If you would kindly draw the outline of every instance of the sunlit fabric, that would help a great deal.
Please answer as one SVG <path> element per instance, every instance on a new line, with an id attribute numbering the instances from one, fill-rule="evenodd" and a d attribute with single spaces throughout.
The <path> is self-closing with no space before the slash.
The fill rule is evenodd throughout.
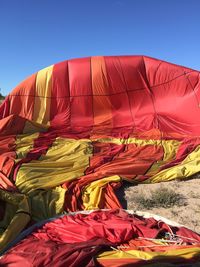
<path id="1" fill-rule="evenodd" d="M 1 266 L 25 266 L 29 267 L 44 266 L 128 266 L 144 266 L 151 263 L 155 266 L 163 266 L 160 264 L 175 263 L 171 266 L 183 266 L 190 263 L 199 262 L 200 258 L 200 235 L 194 233 L 190 230 L 180 226 L 169 225 L 160 218 L 157 220 L 152 217 L 129 213 L 123 210 L 100 210 L 96 212 L 68 214 L 43 223 L 41 226 L 37 225 L 20 237 L 18 241 L 24 237 L 22 241 L 18 243 L 3 256 L 0 260 Z M 164 238 L 169 232 L 174 234 L 174 241 Z"/>
<path id="2" fill-rule="evenodd" d="M 200 87 L 199 72 L 194 70 L 147 57 L 139 56 L 106 57 L 90 57 L 65 61 L 46 68 L 29 77 L 15 88 L 6 98 L 0 107 L 0 192 L 7 192 L 0 194 L 0 198 L 3 202 L 0 212 L 1 221 L 0 226 L 2 245 L 2 250 L 14 240 L 23 229 L 35 223 L 69 212 L 98 209 L 122 209 L 120 202 L 114 191 L 122 185 L 124 180 L 134 184 L 141 183 L 152 183 L 177 179 L 184 179 L 200 171 Z M 93 264 L 92 258 L 98 251 L 99 255 L 95 260 L 96 264 L 114 266 L 119 266 L 111 262 L 115 257 L 124 258 L 124 253 L 113 252 L 109 254 L 102 254 L 102 243 L 98 240 L 98 250 L 93 250 L 93 241 L 91 241 L 91 249 L 88 253 L 88 264 Z M 80 246 L 84 256 L 87 247 L 82 239 Z M 154 254 L 147 256 L 140 253 L 142 258 L 152 260 Z M 26 199 L 27 207 L 20 201 L 16 203 L 17 199 Z M 189 243 L 191 255 L 197 250 Z M 167 257 L 174 257 L 174 252 L 168 252 Z M 135 247 L 130 253 L 135 258 Z M 133 239 L 120 240 L 121 244 Z M 105 236 L 98 236 L 99 240 L 104 240 Z M 11 195 L 16 201 L 9 201 Z M 73 246 L 69 245 L 71 250 L 76 251 Z M 26 266 L 21 257 L 19 261 Z M 60 257 L 65 257 L 61 252 Z"/>

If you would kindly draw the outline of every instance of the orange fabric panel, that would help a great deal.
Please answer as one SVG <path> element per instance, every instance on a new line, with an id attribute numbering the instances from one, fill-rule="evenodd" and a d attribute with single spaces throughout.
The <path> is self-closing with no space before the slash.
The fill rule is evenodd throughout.
<path id="1" fill-rule="evenodd" d="M 122 208 L 122 206 L 119 201 L 116 195 L 115 194 L 114 189 L 116 189 L 121 186 L 121 185 L 120 181 L 119 183 L 114 183 L 108 184 L 104 190 L 105 190 L 104 193 L 104 198 L 102 202 L 102 208 L 107 209 L 113 209 Z"/>
<path id="2" fill-rule="evenodd" d="M 109 94 L 109 89 L 107 77 L 107 73 L 104 58 L 102 57 L 92 57 L 91 60 L 92 85 L 93 95 L 93 101 L 94 123 L 94 129 L 101 128 L 101 130 L 105 130 L 105 128 L 110 129 L 112 129 L 112 107 Z M 102 129 L 102 124 L 104 127 L 104 129 Z"/>

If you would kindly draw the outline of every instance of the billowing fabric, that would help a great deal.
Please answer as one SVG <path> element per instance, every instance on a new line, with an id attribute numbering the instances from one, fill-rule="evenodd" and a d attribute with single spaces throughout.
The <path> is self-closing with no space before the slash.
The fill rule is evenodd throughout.
<path id="1" fill-rule="evenodd" d="M 147 264 L 154 263 L 154 266 L 160 266 L 165 263 L 173 263 L 173 266 L 184 266 L 184 264 L 192 263 L 200 261 L 200 236 L 183 227 L 177 227 L 167 224 L 163 221 L 154 219 L 153 217 L 145 218 L 136 214 L 130 214 L 122 210 L 100 210 L 89 213 L 77 213 L 63 216 L 45 223 L 42 226 L 38 227 L 20 242 L 7 252 L 0 260 L 0 266 L 24 266 L 28 267 L 45 266 L 108 266 L 133 266 L 147 266 Z M 171 239 L 167 236 L 171 234 Z"/>
<path id="2" fill-rule="evenodd" d="M 9 231 L 9 241 L 2 236 L 3 242 L 7 244 L 18 235 L 19 231 L 33 223 L 67 212 L 96 209 L 112 209 L 121 208 L 121 204 L 115 194 L 115 189 L 123 185 L 123 181 L 128 181 L 135 184 L 140 183 L 152 183 L 188 177 L 200 171 L 200 91 L 199 72 L 194 70 L 147 57 L 137 56 L 122 56 L 120 57 L 90 57 L 65 61 L 46 68 L 29 77 L 15 88 L 6 98 L 0 107 L 0 189 L 9 192 L 17 199 L 18 194 L 27 200 L 29 213 L 22 224 L 23 216 L 17 215 L 18 206 L 11 204 L 6 198 L 2 199 L 4 203 L 0 209 L 1 223 L 1 232 Z M 22 227 L 15 231 L 15 227 L 9 227 L 16 215 Z"/>
<path id="3" fill-rule="evenodd" d="M 0 229 L 5 231 L 3 231 L 1 231 L 0 236 L 0 251 L 6 248 L 6 247 L 24 228 L 30 220 L 30 212 L 29 204 L 27 198 L 24 194 L 14 193 L 13 193 L 0 189 L 0 199 L 7 203 L 7 207 L 6 212 L 3 217 L 5 219 L 0 222 Z M 4 223 L 9 223 L 9 225 L 6 230 L 5 230 L 6 226 Z"/>

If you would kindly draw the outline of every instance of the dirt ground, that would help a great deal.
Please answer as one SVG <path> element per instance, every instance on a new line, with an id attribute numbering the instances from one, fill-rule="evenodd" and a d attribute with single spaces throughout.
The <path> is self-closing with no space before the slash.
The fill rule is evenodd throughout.
<path id="1" fill-rule="evenodd" d="M 123 190 L 123 197 L 121 191 L 121 196 L 123 207 L 132 210 L 140 210 L 159 215 L 164 217 L 170 220 L 177 222 L 186 226 L 199 233 L 200 233 L 200 173 L 191 179 L 187 180 L 166 182 L 154 184 L 141 184 L 134 186 L 126 184 Z M 160 207 L 155 207 L 148 209 L 139 207 L 138 202 L 136 200 L 139 195 L 139 197 L 143 196 L 148 197 L 153 192 L 160 188 L 166 188 L 171 189 L 178 194 L 181 194 L 184 198 L 182 205 L 174 205 L 168 208 Z"/>

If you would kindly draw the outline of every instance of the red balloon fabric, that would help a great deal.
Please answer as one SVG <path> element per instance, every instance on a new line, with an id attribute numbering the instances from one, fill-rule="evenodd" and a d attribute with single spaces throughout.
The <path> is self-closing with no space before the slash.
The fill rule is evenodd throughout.
<path id="1" fill-rule="evenodd" d="M 70 215 L 66 215 L 46 223 L 34 231 L 23 240 L 6 253 L 0 260 L 0 266 L 19 267 L 24 266 L 28 267 L 45 266 L 71 266 L 75 267 L 84 266 L 102 266 L 100 254 L 105 251 L 112 251 L 113 247 L 120 251 L 119 247 L 129 243 L 129 251 L 131 248 L 131 241 L 138 241 L 138 245 L 143 245 L 143 249 L 141 249 L 141 253 L 146 249 L 154 250 L 156 244 L 152 243 L 149 245 L 147 240 L 156 240 L 156 238 L 163 238 L 170 232 L 175 235 L 180 236 L 185 245 L 176 247 L 176 250 L 186 248 L 189 252 L 188 245 L 195 243 L 199 245 L 200 252 L 200 235 L 196 234 L 190 230 L 183 227 L 170 226 L 161 220 L 157 220 L 151 217 L 147 218 L 140 216 L 130 214 L 123 210 L 100 210 L 88 213 L 77 213 Z M 138 257 L 132 258 L 133 266 L 146 266 L 138 253 Z M 160 255 L 163 264 L 174 259 L 169 256 L 167 257 L 164 253 Z M 181 262 L 179 258 L 175 266 L 179 266 L 184 263 L 193 261 L 192 257 L 187 259 L 183 258 Z M 122 264 L 116 266 L 125 266 L 131 258 L 128 250 Z M 163 252 L 169 249 L 169 245 L 164 244 L 156 248 Z M 169 242 L 166 238 L 165 243 Z M 200 253 L 198 259 L 200 260 Z"/>
<path id="2" fill-rule="evenodd" d="M 0 107 L 0 199 L 9 204 L 1 207 L 0 212 L 3 226 L 0 247 L 0 252 L 4 250 L 19 234 L 28 223 L 35 223 L 68 212 L 76 212 L 82 210 L 99 210 L 95 212 L 66 215 L 46 223 L 23 240 L 1 258 L 0 263 L 5 266 L 124 266 L 136 264 L 136 266 L 167 261 L 177 264 L 199 260 L 199 235 L 194 232 L 179 225 L 175 226 L 151 217 L 132 215 L 128 212 L 122 211 L 120 201 L 115 194 L 115 189 L 122 186 L 124 180 L 133 183 L 152 183 L 189 177 L 200 171 L 200 86 L 199 71 L 144 56 L 101 56 L 68 60 L 50 66 L 30 76 L 16 87 L 6 98 Z"/>

